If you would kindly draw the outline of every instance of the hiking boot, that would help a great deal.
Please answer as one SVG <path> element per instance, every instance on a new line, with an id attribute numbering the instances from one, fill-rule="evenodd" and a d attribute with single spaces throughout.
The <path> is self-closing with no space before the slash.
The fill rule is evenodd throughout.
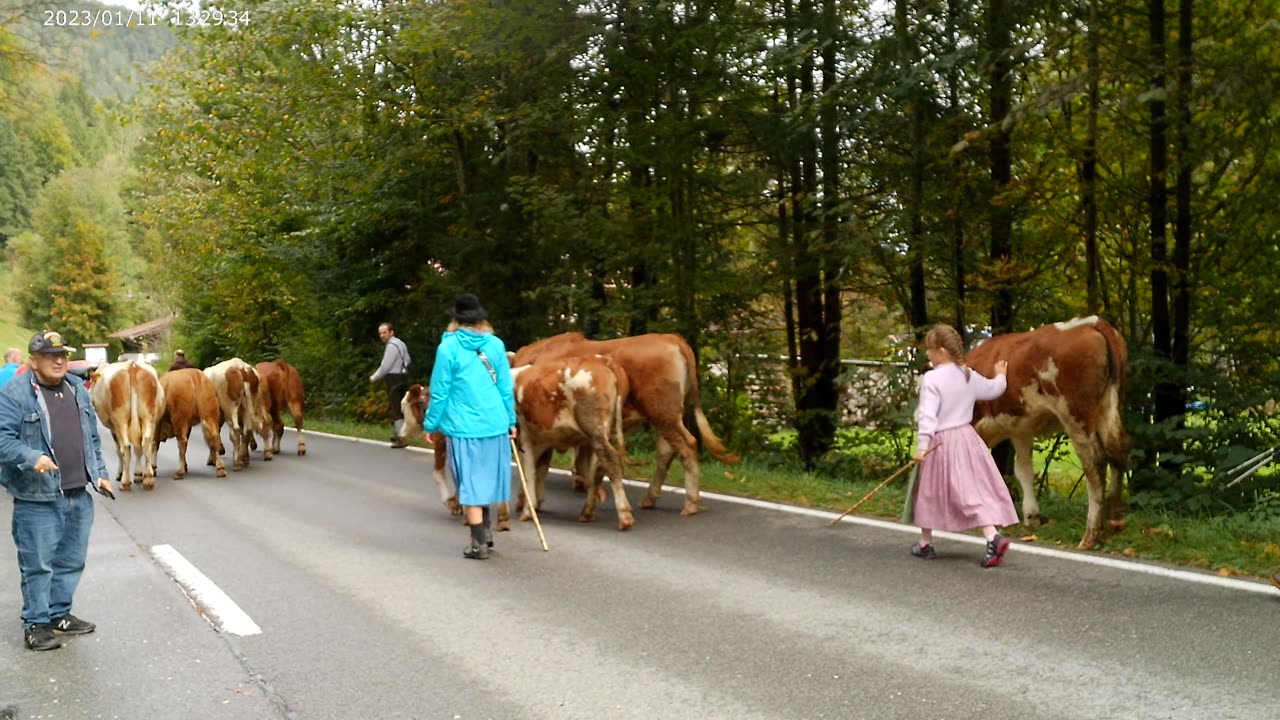
<path id="1" fill-rule="evenodd" d="M 24 634 L 25 644 L 30 650 L 43 651 L 55 649 L 62 647 L 62 642 L 56 637 L 50 624 L 38 624 L 27 628 Z"/>
<path id="2" fill-rule="evenodd" d="M 471 559 L 488 559 L 491 554 L 487 545 L 477 543 L 473 541 L 472 544 L 465 548 L 463 552 L 464 558 Z"/>
<path id="3" fill-rule="evenodd" d="M 1011 541 L 999 533 L 996 533 L 991 540 L 986 543 L 986 551 L 980 565 L 984 568 L 990 568 L 1000 565 L 1004 556 L 1011 545 Z"/>
<path id="4" fill-rule="evenodd" d="M 929 560 L 936 559 L 937 555 L 935 548 L 932 544 L 923 544 L 918 542 L 911 547 L 911 554 L 918 558 Z"/>
<path id="5" fill-rule="evenodd" d="M 77 635 L 86 634 L 94 632 L 96 625 L 92 623 L 78 618 L 70 614 L 52 619 L 50 624 L 53 632 L 58 635 Z"/>

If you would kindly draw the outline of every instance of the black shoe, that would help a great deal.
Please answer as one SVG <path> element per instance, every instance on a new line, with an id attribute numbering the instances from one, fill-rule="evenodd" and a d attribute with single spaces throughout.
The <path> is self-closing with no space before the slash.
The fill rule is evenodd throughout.
<path id="1" fill-rule="evenodd" d="M 78 635 L 92 633 L 96 629 L 96 625 L 92 623 L 78 618 L 70 614 L 52 619 L 50 624 L 53 632 L 59 635 Z"/>
<path id="2" fill-rule="evenodd" d="M 30 650 L 43 651 L 55 649 L 62 647 L 62 642 L 55 635 L 50 624 L 38 624 L 27 628 L 24 634 L 25 643 Z"/>
<path id="3" fill-rule="evenodd" d="M 936 559 L 937 555 L 936 551 L 932 544 L 923 544 L 918 542 L 911 547 L 911 554 L 916 557 L 928 560 Z"/>
<path id="4" fill-rule="evenodd" d="M 410 445 L 402 438 L 397 436 L 392 441 L 390 445 L 391 448 L 405 448 Z"/>
<path id="5" fill-rule="evenodd" d="M 490 555 L 489 549 L 486 545 L 478 544 L 474 542 L 463 550 L 463 554 L 464 558 L 471 559 L 488 559 Z"/>
<path id="6" fill-rule="evenodd" d="M 1011 545 L 1011 541 L 998 532 L 996 535 L 986 543 L 986 551 L 984 557 L 980 563 L 982 568 L 990 568 L 1000 565 L 1004 556 Z"/>

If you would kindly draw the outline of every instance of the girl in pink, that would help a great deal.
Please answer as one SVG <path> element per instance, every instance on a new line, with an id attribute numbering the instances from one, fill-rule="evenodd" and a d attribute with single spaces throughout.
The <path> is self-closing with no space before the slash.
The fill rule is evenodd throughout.
<path id="1" fill-rule="evenodd" d="M 914 521 L 921 529 L 921 538 L 911 549 L 913 556 L 930 560 L 937 556 L 932 540 L 933 530 L 960 531 L 981 526 L 988 543 L 980 566 L 987 568 L 999 566 L 1011 543 L 996 528 L 1019 522 L 1009 492 L 988 449 L 971 425 L 975 401 L 998 398 L 1005 391 L 1007 363 L 1003 360 L 995 364 L 996 378 L 989 379 L 965 366 L 960 336 L 952 327 L 939 324 L 926 333 L 925 345 L 932 369 L 923 376 L 918 409 L 918 443 L 915 461 L 921 465 L 914 505 Z"/>

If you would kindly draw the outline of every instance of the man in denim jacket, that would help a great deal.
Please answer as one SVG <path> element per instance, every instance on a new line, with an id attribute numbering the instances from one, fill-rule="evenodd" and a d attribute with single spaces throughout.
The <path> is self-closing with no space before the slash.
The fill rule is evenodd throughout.
<path id="1" fill-rule="evenodd" d="M 68 354 L 75 349 L 65 346 L 59 333 L 46 331 L 33 336 L 29 344 L 31 372 L 18 377 L 0 389 L 0 484 L 13 496 L 12 533 L 17 550 L 23 598 L 22 618 L 26 646 L 33 650 L 51 650 L 62 646 L 57 636 L 92 633 L 96 625 L 70 615 L 73 596 L 84 569 L 94 510 L 93 498 L 85 489 L 95 484 L 98 491 L 113 497 L 112 486 L 101 452 L 96 416 L 82 379 L 67 374 Z"/>

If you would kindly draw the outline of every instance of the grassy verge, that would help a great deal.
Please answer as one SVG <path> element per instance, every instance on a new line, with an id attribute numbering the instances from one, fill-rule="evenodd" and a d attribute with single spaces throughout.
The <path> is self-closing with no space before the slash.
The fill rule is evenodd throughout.
<path id="1" fill-rule="evenodd" d="M 1131 510 L 1125 530 L 1107 536 L 1101 546 L 1095 549 L 1099 553 L 1167 562 L 1229 576 L 1266 577 L 1280 568 L 1280 522 L 1273 518 L 1255 518 L 1246 513 L 1227 516 L 1186 517 Z M 737 465 L 724 465 L 703 454 L 701 488 L 706 491 L 842 512 L 878 485 L 893 469 L 873 477 L 863 477 L 852 471 L 836 479 L 791 467 L 777 467 L 749 457 Z M 1035 530 L 1018 525 L 1006 530 L 1011 536 L 1042 545 L 1074 548 L 1082 536 L 1087 507 L 1083 483 L 1076 484 L 1081 472 L 1074 456 L 1048 458 L 1048 490 L 1040 498 L 1042 512 L 1051 522 Z M 860 507 L 857 514 L 895 520 L 901 515 L 906 483 L 900 479 L 885 487 Z M 308 418 L 309 429 L 377 440 L 388 440 L 388 426 Z M 638 442 L 627 441 L 629 454 L 638 463 L 627 470 L 628 478 L 646 481 L 653 473 L 654 455 L 642 435 Z M 678 463 L 673 463 L 668 483 L 683 487 L 683 472 Z M 1039 457 L 1034 467 L 1042 471 L 1047 458 Z M 558 458 L 557 466 L 567 466 L 566 458 Z M 411 444 L 426 446 L 416 439 Z"/>

